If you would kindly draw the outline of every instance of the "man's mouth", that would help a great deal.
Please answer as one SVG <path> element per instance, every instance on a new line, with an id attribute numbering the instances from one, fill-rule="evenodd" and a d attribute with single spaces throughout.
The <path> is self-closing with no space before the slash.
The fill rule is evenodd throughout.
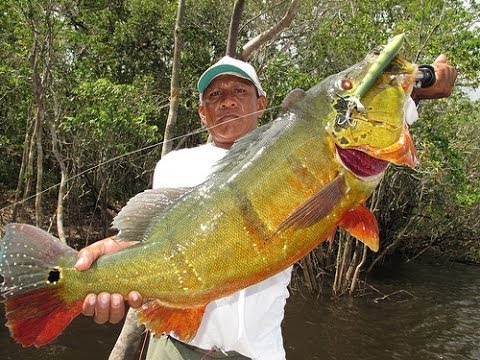
<path id="1" fill-rule="evenodd" d="M 231 122 L 239 118 L 240 118 L 240 116 L 236 114 L 226 114 L 219 117 L 218 118 L 218 124 L 221 124 Z"/>

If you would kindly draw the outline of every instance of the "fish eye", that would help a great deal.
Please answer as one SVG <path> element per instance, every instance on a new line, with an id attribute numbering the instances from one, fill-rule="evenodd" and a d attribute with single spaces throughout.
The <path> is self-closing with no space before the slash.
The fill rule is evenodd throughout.
<path id="1" fill-rule="evenodd" d="M 353 88 L 353 84 L 351 80 L 347 79 L 343 79 L 340 85 L 343 90 L 351 90 Z"/>
<path id="2" fill-rule="evenodd" d="M 336 84 L 335 84 L 337 89 L 341 91 L 348 91 L 352 89 L 353 87 L 353 82 L 349 79 L 341 79 L 343 80 L 338 80 Z"/>

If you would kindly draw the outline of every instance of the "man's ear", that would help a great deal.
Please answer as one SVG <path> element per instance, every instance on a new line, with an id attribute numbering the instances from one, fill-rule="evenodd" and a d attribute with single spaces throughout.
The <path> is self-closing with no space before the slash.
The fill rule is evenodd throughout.
<path id="1" fill-rule="evenodd" d="M 202 103 L 201 102 L 198 106 L 198 113 L 200 118 L 203 125 L 206 125 L 206 120 L 205 109 Z"/>
<path id="2" fill-rule="evenodd" d="M 267 100 L 265 96 L 261 96 L 257 98 L 257 114 L 258 118 L 262 117 L 267 106 Z"/>

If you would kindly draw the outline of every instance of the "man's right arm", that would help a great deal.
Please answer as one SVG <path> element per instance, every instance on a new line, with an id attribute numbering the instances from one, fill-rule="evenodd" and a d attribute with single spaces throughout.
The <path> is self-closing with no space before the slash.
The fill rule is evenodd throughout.
<path id="1" fill-rule="evenodd" d="M 82 312 L 85 316 L 93 316 L 96 323 L 102 324 L 106 322 L 117 323 L 121 321 L 125 315 L 125 308 L 124 299 L 121 294 L 111 294 L 103 292 L 97 295 L 92 293 L 87 295 L 84 300 Z M 75 268 L 80 271 L 88 270 L 94 261 L 102 255 L 113 253 L 120 250 L 129 247 L 137 242 L 131 241 L 116 241 L 110 237 L 96 242 L 80 250 L 77 256 L 77 261 Z M 129 305 L 134 308 L 140 307 L 143 302 L 142 296 L 137 291 L 131 291 L 128 295 L 127 300 Z"/>

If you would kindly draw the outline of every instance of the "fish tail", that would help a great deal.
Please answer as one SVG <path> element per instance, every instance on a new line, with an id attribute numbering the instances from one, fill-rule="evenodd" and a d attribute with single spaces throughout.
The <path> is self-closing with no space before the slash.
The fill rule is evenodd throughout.
<path id="1" fill-rule="evenodd" d="M 5 228 L 5 234 L 0 250 L 0 273 L 4 280 L 0 287 L 6 309 L 7 325 L 13 338 L 24 347 L 33 346 L 40 347 L 55 339 L 72 320 L 81 313 L 83 299 L 70 300 L 66 292 L 62 269 L 66 266 L 73 266 L 76 258 L 76 251 L 69 247 L 63 242 L 44 231 L 31 225 L 19 224 L 7 224 Z"/>

